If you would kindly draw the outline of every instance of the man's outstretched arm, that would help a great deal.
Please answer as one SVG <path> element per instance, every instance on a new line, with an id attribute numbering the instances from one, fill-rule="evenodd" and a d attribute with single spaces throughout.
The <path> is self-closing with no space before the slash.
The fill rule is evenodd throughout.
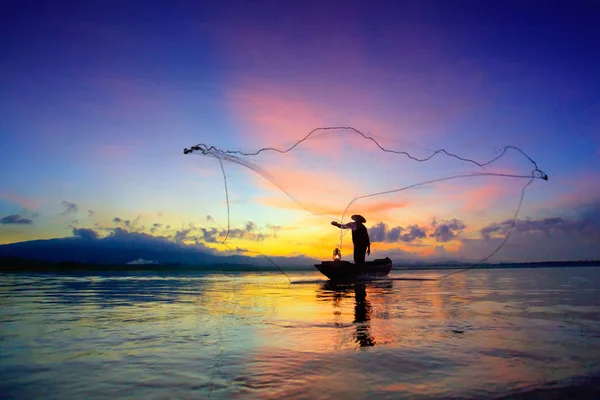
<path id="1" fill-rule="evenodd" d="M 341 229 L 352 229 L 352 224 L 351 222 L 346 224 L 340 224 L 340 223 L 336 221 L 332 221 L 331 223 L 332 225 L 337 227 Z"/>

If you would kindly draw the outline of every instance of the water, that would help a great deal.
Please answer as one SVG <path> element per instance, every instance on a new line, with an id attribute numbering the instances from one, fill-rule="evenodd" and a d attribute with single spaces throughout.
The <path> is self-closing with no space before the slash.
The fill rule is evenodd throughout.
<path id="1" fill-rule="evenodd" d="M 552 395 L 575 397 L 600 395 L 600 268 L 566 268 L 472 270 L 437 281 L 384 280 L 356 285 L 331 285 L 314 272 L 292 274 L 293 285 L 281 274 L 160 274 L 154 273 L 0 274 L 0 397 L 11 399 L 122 398 L 241 398 L 277 399 L 281 398 L 326 399 L 344 396 L 355 399 L 380 398 L 467 398 Z M 393 272 L 392 278 L 437 278 L 446 273 L 437 271 Z"/>

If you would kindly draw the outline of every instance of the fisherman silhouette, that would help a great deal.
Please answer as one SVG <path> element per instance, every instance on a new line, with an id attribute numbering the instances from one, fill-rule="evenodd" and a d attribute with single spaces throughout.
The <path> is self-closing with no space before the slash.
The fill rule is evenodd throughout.
<path id="1" fill-rule="evenodd" d="M 364 223 L 366 223 L 366 219 L 360 215 L 356 214 L 351 216 L 351 219 L 355 222 L 350 222 L 346 224 L 341 224 L 333 220 L 331 224 L 341 229 L 352 229 L 352 237 L 354 248 L 354 260 L 355 264 L 363 264 L 365 261 L 365 253 L 370 256 L 370 241 L 367 229 Z"/>

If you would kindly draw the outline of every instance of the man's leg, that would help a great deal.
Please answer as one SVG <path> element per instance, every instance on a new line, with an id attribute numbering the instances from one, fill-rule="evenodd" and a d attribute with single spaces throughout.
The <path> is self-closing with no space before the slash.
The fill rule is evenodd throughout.
<path id="1" fill-rule="evenodd" d="M 354 258 L 355 264 L 363 264 L 365 261 L 366 251 L 366 247 L 356 246 L 354 249 Z"/>

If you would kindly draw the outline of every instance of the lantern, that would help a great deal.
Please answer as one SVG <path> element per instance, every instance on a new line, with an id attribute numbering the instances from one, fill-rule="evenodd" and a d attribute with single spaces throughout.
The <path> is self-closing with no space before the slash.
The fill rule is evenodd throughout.
<path id="1" fill-rule="evenodd" d="M 333 259 L 334 261 L 338 261 L 341 260 L 341 252 L 337 247 L 333 252 Z"/>

